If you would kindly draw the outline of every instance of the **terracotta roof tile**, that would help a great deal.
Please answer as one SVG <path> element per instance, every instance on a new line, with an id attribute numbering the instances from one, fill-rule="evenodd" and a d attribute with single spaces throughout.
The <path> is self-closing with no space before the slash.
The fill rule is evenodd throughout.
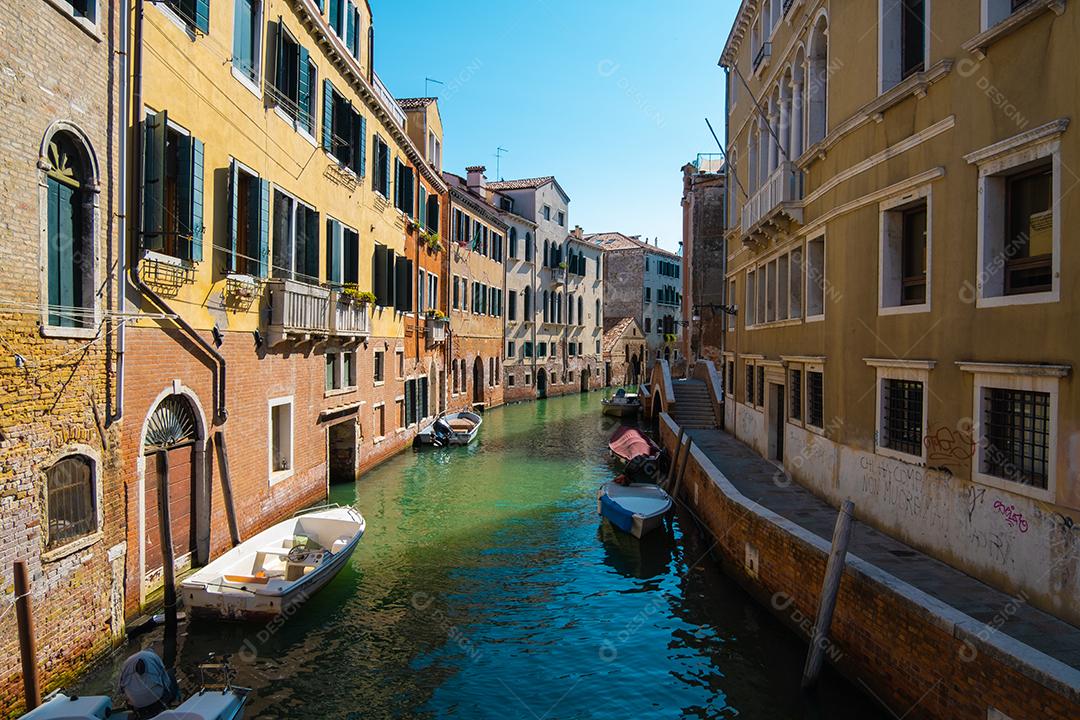
<path id="1" fill-rule="evenodd" d="M 554 176 L 545 176 L 541 177 L 502 181 L 488 182 L 486 187 L 497 190 L 506 190 L 535 189 L 555 180 Z"/>
<path id="2" fill-rule="evenodd" d="M 437 100 L 437 98 L 431 97 L 422 97 L 418 98 L 400 98 L 395 100 L 401 108 L 405 110 L 410 110 L 421 109 L 426 107 Z"/>
<path id="3" fill-rule="evenodd" d="M 629 326 L 635 322 L 634 317 L 626 317 L 616 320 L 604 333 L 602 343 L 602 350 L 604 354 L 610 353 L 621 338 Z M 606 321 L 604 325 L 609 325 Z"/>

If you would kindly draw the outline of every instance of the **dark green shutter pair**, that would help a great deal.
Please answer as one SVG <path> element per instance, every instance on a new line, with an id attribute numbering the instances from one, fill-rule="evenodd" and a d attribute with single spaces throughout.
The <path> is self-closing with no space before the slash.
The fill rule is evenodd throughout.
<path id="1" fill-rule="evenodd" d="M 323 86 L 323 129 L 322 146 L 325 151 L 333 153 L 333 86 L 329 79 L 324 79 Z"/>
<path id="2" fill-rule="evenodd" d="M 175 249 L 180 258 L 198 262 L 202 260 L 202 247 L 204 200 L 204 144 L 196 138 L 177 132 L 175 136 L 177 147 L 178 163 L 176 175 L 177 203 L 176 208 L 165 208 L 166 167 L 165 160 L 168 125 L 167 111 L 161 111 L 144 119 L 144 142 L 142 204 L 142 248 L 158 251 L 166 250 L 166 213 L 175 213 L 176 240 Z"/>
<path id="3" fill-rule="evenodd" d="M 50 176 L 48 181 L 48 303 L 53 307 L 49 314 L 49 326 L 79 327 L 87 325 L 81 318 L 55 311 L 55 307 L 83 307 L 83 286 L 75 255 L 76 246 L 81 248 L 85 230 L 81 200 L 83 192 Z"/>

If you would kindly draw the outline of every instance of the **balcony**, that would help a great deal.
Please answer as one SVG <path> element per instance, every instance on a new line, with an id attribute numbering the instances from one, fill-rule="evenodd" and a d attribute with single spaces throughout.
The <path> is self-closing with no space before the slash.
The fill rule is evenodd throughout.
<path id="1" fill-rule="evenodd" d="M 370 317 L 367 303 L 361 303 L 348 295 L 335 290 L 331 295 L 329 302 L 331 312 L 329 326 L 330 335 L 342 338 L 355 340 L 370 335 Z"/>
<path id="2" fill-rule="evenodd" d="M 426 342 L 429 346 L 445 342 L 449 325 L 449 319 L 445 318 L 427 317 L 425 325 L 425 334 Z"/>
<path id="3" fill-rule="evenodd" d="M 268 340 L 270 347 L 286 341 L 302 342 L 315 338 L 328 336 L 330 332 L 330 299 L 331 291 L 325 288 L 287 279 L 278 279 L 267 280 L 266 285 L 271 313 L 268 329 Z"/>
<path id="4" fill-rule="evenodd" d="M 564 285 L 566 282 L 567 272 L 565 268 L 555 267 L 550 269 L 552 283 L 555 285 Z"/>
<path id="5" fill-rule="evenodd" d="M 763 42 L 755 55 L 753 62 L 753 70 L 757 71 L 765 61 L 771 57 L 771 42 Z"/>
<path id="6" fill-rule="evenodd" d="M 776 234 L 789 232 L 794 224 L 801 224 L 803 219 L 803 210 L 801 206 L 803 179 L 802 173 L 791 162 L 783 162 L 748 200 L 742 210 L 742 230 L 744 234 L 743 242 L 748 244 L 760 242 Z"/>

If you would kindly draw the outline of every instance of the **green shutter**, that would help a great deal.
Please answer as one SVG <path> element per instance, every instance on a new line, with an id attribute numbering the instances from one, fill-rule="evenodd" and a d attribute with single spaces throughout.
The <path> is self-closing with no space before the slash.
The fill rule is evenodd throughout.
<path id="1" fill-rule="evenodd" d="M 387 262 L 386 258 L 387 250 L 385 246 L 376 244 L 374 248 L 372 259 L 372 271 L 373 285 L 372 290 L 376 297 L 376 301 L 379 306 L 387 306 L 387 287 L 386 268 Z"/>
<path id="2" fill-rule="evenodd" d="M 335 33 L 340 34 L 339 26 L 341 10 L 341 0 L 330 0 L 330 24 Z"/>
<path id="3" fill-rule="evenodd" d="M 163 249 L 164 213 L 164 166 L 167 113 L 162 111 L 144 119 L 144 126 L 143 229 L 142 247 L 154 250 Z"/>
<path id="4" fill-rule="evenodd" d="M 402 184 L 401 180 L 402 172 L 402 167 L 399 160 L 395 160 L 394 169 L 394 203 L 396 208 L 401 209 L 402 205 Z"/>
<path id="5" fill-rule="evenodd" d="M 312 282 L 317 282 L 319 278 L 319 254 L 318 249 L 319 213 L 311 209 L 300 208 L 304 215 L 304 222 L 303 247 L 304 257 L 303 270 Z"/>
<path id="6" fill-rule="evenodd" d="M 324 79 L 323 108 L 323 134 L 322 143 L 323 149 L 331 153 L 333 149 L 332 137 L 333 127 L 333 88 L 332 84 L 328 79 Z"/>
<path id="7" fill-rule="evenodd" d="M 358 173 L 360 177 L 364 177 L 366 173 L 366 144 L 365 140 L 366 136 L 366 119 L 362 114 L 359 117 L 359 161 Z"/>
<path id="8" fill-rule="evenodd" d="M 258 273 L 260 277 L 267 277 L 269 269 L 269 240 L 270 218 L 270 182 L 265 179 L 260 179 L 260 192 L 259 229 L 259 264 Z"/>
<path id="9" fill-rule="evenodd" d="M 299 66 L 297 71 L 298 93 L 298 103 L 301 116 L 301 123 L 310 134 L 314 132 L 314 114 L 311 101 L 311 85 L 309 53 L 304 46 L 299 45 Z"/>
<path id="10" fill-rule="evenodd" d="M 418 224 L 421 229 L 426 228 L 427 218 L 427 205 L 426 188 L 421 184 L 418 189 L 418 201 L 417 205 L 418 209 Z"/>
<path id="11" fill-rule="evenodd" d="M 391 307 L 395 305 L 396 293 L 396 283 L 395 254 L 393 250 L 387 248 L 385 252 L 385 301 L 384 306 Z"/>
<path id="12" fill-rule="evenodd" d="M 204 143 L 198 139 L 192 138 L 191 187 L 191 200 L 190 227 L 192 240 L 190 260 L 197 262 L 201 262 L 203 258 L 204 212 Z"/>
<path id="13" fill-rule="evenodd" d="M 236 160 L 232 159 L 230 163 L 230 168 L 228 184 L 228 191 L 229 201 L 228 205 L 229 225 L 229 253 L 227 263 L 227 270 L 234 273 L 239 269 L 236 255 L 238 238 L 238 207 L 239 187 L 238 166 Z"/>
<path id="14" fill-rule="evenodd" d="M 326 277 L 331 284 L 337 285 L 341 284 L 341 254 L 342 250 L 341 235 L 341 225 L 336 220 L 328 219 L 326 225 L 327 232 L 325 245 L 326 249 Z"/>
<path id="15" fill-rule="evenodd" d="M 79 201 L 79 193 L 73 188 L 52 178 L 48 178 L 48 301 L 50 305 L 67 308 L 81 306 L 82 295 L 73 250 L 80 241 L 82 212 Z M 49 315 L 49 325 L 72 327 L 81 325 L 80 319 L 66 313 L 51 311 Z"/>
<path id="16" fill-rule="evenodd" d="M 195 22 L 196 28 L 204 34 L 209 34 L 209 6 L 210 0 L 195 0 Z"/>
<path id="17" fill-rule="evenodd" d="M 346 18 L 346 35 L 345 39 L 347 47 L 352 54 L 356 37 L 356 16 L 352 8 L 351 3 L 347 3 L 345 8 Z"/>
<path id="18" fill-rule="evenodd" d="M 176 229 L 175 247 L 177 256 L 183 259 L 190 259 L 190 247 L 188 238 L 192 235 L 190 225 L 191 221 L 192 167 L 192 140 L 189 135 L 177 134 L 176 140 L 177 150 L 177 172 L 176 179 L 177 197 L 175 225 Z"/>
<path id="19" fill-rule="evenodd" d="M 416 275 L 414 271 L 414 264 L 412 260 L 406 260 L 405 265 L 405 280 L 404 303 L 404 310 L 410 312 L 414 311 L 413 302 L 415 292 L 414 287 L 414 283 Z"/>

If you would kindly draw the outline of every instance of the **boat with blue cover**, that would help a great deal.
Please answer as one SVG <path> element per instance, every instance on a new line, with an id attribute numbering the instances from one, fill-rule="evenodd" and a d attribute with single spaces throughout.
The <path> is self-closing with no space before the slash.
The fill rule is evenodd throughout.
<path id="1" fill-rule="evenodd" d="M 614 480 L 603 484 L 598 492 L 597 506 L 598 514 L 605 518 L 615 527 L 639 539 L 662 525 L 664 517 L 674 507 L 671 497 L 659 486 L 649 483 L 620 484 Z"/>

